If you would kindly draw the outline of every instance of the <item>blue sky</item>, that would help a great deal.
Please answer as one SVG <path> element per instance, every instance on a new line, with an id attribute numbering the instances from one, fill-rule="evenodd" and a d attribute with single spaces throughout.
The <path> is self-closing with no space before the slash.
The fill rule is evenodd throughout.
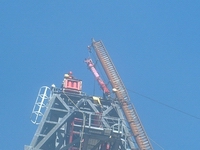
<path id="1" fill-rule="evenodd" d="M 39 88 L 44 85 L 50 86 L 53 83 L 59 87 L 63 79 L 63 74 L 71 70 L 76 77 L 83 80 L 83 90 L 90 95 L 93 93 L 94 78 L 84 63 L 84 59 L 88 56 L 87 45 L 91 44 L 91 37 L 103 41 L 125 85 L 129 90 L 129 94 L 150 139 L 157 143 L 166 150 L 193 149 L 199 149 L 200 145 L 200 119 L 196 119 L 134 93 L 130 91 L 137 92 L 163 103 L 200 118 L 200 50 L 199 51 L 200 43 L 200 1 L 195 0 L 189 1 L 183 0 L 153 1 L 135 1 L 131 0 L 123 1 L 50 1 L 20 1 L 14 1 L 0 0 L 0 80 L 1 84 L 0 91 L 0 98 L 1 102 L 0 117 L 1 122 L 0 129 L 0 150 L 21 150 L 25 144 L 29 145 L 37 127 L 30 122 L 30 116 Z M 159 146 L 152 142 L 155 150 L 161 150 Z M 96 83 L 96 90 L 100 89 Z"/>

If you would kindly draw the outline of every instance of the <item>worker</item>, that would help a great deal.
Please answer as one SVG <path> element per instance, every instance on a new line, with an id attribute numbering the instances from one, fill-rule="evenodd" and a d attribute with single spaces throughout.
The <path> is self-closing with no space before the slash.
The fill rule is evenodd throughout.
<path id="1" fill-rule="evenodd" d="M 73 78 L 72 73 L 72 71 L 68 71 L 70 72 L 66 74 L 64 74 L 64 79 L 62 83 L 62 87 L 64 87 L 66 79 L 67 80 L 68 79 L 72 79 Z"/>
<path id="2" fill-rule="evenodd" d="M 64 79 L 71 78 L 73 78 L 72 73 L 72 71 L 68 71 L 70 72 L 64 75 Z"/>
<path id="3" fill-rule="evenodd" d="M 67 74 L 69 74 L 69 78 L 73 78 L 72 73 L 72 71 L 71 71 Z"/>

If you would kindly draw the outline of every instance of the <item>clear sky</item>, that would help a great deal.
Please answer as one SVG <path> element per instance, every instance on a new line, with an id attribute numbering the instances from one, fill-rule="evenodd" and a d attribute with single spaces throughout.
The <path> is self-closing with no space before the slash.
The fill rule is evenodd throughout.
<path id="1" fill-rule="evenodd" d="M 83 80 L 83 90 L 89 95 L 93 94 L 94 89 L 94 79 L 92 74 L 87 68 L 83 61 L 88 55 L 87 45 L 91 44 L 91 37 L 103 41 L 127 89 L 129 89 L 129 94 L 142 122 L 155 150 L 162 150 L 154 141 L 166 150 L 200 150 L 200 114 L 200 0 L 185 1 L 187 0 L 178 0 L 158 1 L 154 0 L 148 1 L 141 0 L 113 1 L 98 0 L 90 1 L 81 1 L 63 0 L 57 1 L 47 0 L 41 1 L 37 0 L 31 1 L 0 0 L 0 6 L 0 103 L 1 101 L 0 110 L 0 150 L 21 150 L 25 144 L 29 145 L 37 127 L 30 122 L 30 116 L 39 88 L 44 85 L 50 86 L 53 83 L 60 86 L 63 79 L 63 75 L 71 69 L 76 77 Z M 170 106 L 197 117 L 192 117 L 148 99 L 130 91 L 137 92 Z M 95 90 L 99 90 L 97 83 Z"/>

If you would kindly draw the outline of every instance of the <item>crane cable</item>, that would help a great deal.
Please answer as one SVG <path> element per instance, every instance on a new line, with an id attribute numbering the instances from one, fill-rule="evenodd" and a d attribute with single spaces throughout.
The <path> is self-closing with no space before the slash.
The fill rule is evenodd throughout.
<path id="1" fill-rule="evenodd" d="M 159 144 L 155 141 L 153 139 L 149 138 L 152 142 L 156 144 L 157 146 L 163 150 L 165 149 Z"/>
<path id="2" fill-rule="evenodd" d="M 102 69 L 100 65 L 98 65 L 99 63 L 98 62 L 99 62 L 99 60 L 98 57 L 96 56 L 96 54 L 92 53 L 92 50 L 89 51 L 89 53 L 91 53 L 89 54 L 89 58 L 94 58 L 95 61 L 95 68 L 97 68 L 98 69 L 99 73 L 101 75 L 101 78 L 103 79 L 103 81 L 105 81 L 105 78 L 106 78 L 104 73 L 101 72 L 103 72 Z M 92 54 L 90 55 L 90 54 Z"/>
<path id="3" fill-rule="evenodd" d="M 130 89 L 127 89 L 127 90 L 140 96 L 155 102 L 166 107 L 179 112 L 183 114 L 191 117 L 196 119 L 200 120 L 200 117 L 198 117 L 189 113 L 174 107 L 159 101 L 155 99 L 140 93 Z"/>
<path id="4" fill-rule="evenodd" d="M 105 74 L 102 73 L 102 68 L 98 65 L 99 63 L 98 62 L 99 60 L 97 56 L 93 53 L 92 54 L 92 50 L 91 47 L 93 46 L 89 46 L 87 47 L 88 49 L 88 58 L 92 58 L 90 59 L 94 58 L 95 62 L 94 64 L 95 68 L 97 68 L 99 72 L 99 75 L 101 75 L 101 79 L 104 81 L 107 81 L 105 79 L 105 77 L 106 79 Z M 93 94 L 94 96 L 96 92 L 96 79 L 94 76 Z M 106 85 L 106 87 L 108 83 L 110 83 L 109 81 Z"/>

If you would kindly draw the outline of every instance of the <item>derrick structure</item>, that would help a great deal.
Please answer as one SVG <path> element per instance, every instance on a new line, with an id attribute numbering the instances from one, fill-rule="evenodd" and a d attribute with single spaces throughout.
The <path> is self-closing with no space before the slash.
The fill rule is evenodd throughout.
<path id="1" fill-rule="evenodd" d="M 109 93 L 109 98 L 93 96 L 88 95 L 82 92 L 82 80 L 74 79 L 70 73 L 70 75 L 66 74 L 61 88 L 55 87 L 54 85 L 50 88 L 46 87 L 42 87 L 39 92 L 32 113 L 32 122 L 39 125 L 30 144 L 25 146 L 23 150 L 153 150 L 153 149 L 144 130 L 137 114 L 133 106 L 130 102 L 130 100 L 123 84 L 102 42 L 92 40 L 92 46 L 96 52 L 99 59 L 111 83 L 113 89 L 116 89 L 114 96 L 110 96 L 110 92 L 105 90 L 107 88 L 98 74 L 95 76 L 99 83 L 104 93 Z M 95 72 L 94 68 L 90 69 Z"/>
<path id="2" fill-rule="evenodd" d="M 35 134 L 30 145 L 31 146 L 25 146 L 25 150 L 90 150 L 120 150 L 135 149 L 135 143 L 129 138 L 130 134 L 128 129 L 124 121 L 123 113 L 118 102 L 110 99 L 110 101 L 99 98 L 100 103 L 92 96 L 88 96 L 83 93 L 72 93 L 67 91 L 63 92 L 55 88 L 49 100 L 49 103 L 47 108 Z"/>

